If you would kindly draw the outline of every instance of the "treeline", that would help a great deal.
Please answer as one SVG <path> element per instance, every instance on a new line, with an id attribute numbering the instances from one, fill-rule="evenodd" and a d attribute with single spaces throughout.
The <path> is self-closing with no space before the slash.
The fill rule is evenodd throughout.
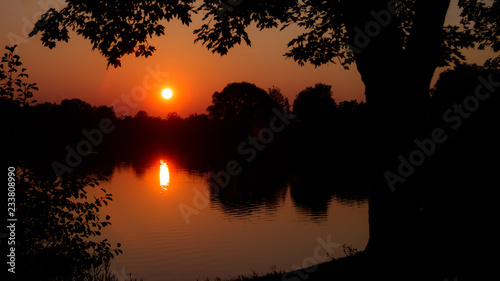
<path id="1" fill-rule="evenodd" d="M 333 98 L 331 85 L 317 84 L 301 91 L 291 104 L 278 88 L 271 88 L 266 91 L 250 83 L 229 83 L 223 90 L 212 95 L 212 102 L 207 108 L 207 114 L 194 114 L 184 119 L 173 112 L 165 118 L 150 116 L 142 110 L 134 116 L 116 116 L 113 108 L 108 106 L 93 106 L 79 99 L 63 100 L 60 104 L 44 103 L 33 104 L 17 101 L 4 95 L 0 100 L 0 112 L 3 124 L 2 151 L 3 159 L 14 159 L 53 170 L 52 162 L 56 161 L 73 169 L 68 160 L 75 160 L 74 154 L 80 154 L 82 165 L 110 167 L 117 161 L 142 160 L 160 155 L 173 156 L 187 168 L 205 170 L 209 167 L 213 170 L 221 169 L 230 160 L 262 169 L 284 170 L 290 172 L 297 170 L 332 174 L 341 181 L 350 180 L 359 180 L 367 168 L 362 124 L 363 112 L 367 106 L 362 102 L 352 101 L 337 102 Z M 463 148 L 457 157 L 452 155 L 461 147 L 477 142 L 479 135 L 482 143 L 488 143 L 495 137 L 483 135 L 493 133 L 491 122 L 496 96 L 491 97 L 485 102 L 473 97 L 477 86 L 481 84 L 479 77 L 486 81 L 485 91 L 495 87 L 497 72 L 474 65 L 461 65 L 443 73 L 432 91 L 429 114 L 429 128 L 442 127 L 449 130 L 450 140 L 445 146 L 448 151 L 447 159 L 468 157 L 470 163 L 481 160 L 474 158 L 475 152 Z M 101 130 L 102 120 L 106 120 L 107 132 Z M 494 145 L 481 146 L 477 146 L 491 149 Z M 451 165 L 464 162 L 457 159 Z"/>
<path id="2" fill-rule="evenodd" d="M 113 108 L 108 106 L 93 106 L 79 99 L 63 100 L 60 104 L 50 103 L 37 103 L 35 99 L 36 83 L 26 83 L 28 76 L 13 48 L 9 48 L 2 58 L 0 73 L 0 115 L 4 134 L 1 140 L 3 160 L 10 163 L 22 162 L 29 167 L 44 167 L 50 170 L 72 172 L 86 165 L 91 166 L 102 165 L 95 170 L 104 170 L 117 161 L 144 159 L 151 154 L 172 155 L 191 168 L 196 167 L 202 169 L 224 164 L 230 159 L 239 161 L 244 165 L 264 166 L 265 164 L 283 168 L 300 167 L 330 166 L 334 163 L 341 167 L 340 163 L 357 158 L 352 155 L 361 148 L 360 113 L 365 104 L 354 101 L 337 103 L 332 97 L 331 86 L 320 84 L 302 90 L 291 105 L 278 88 L 272 88 L 267 91 L 247 82 L 229 84 L 220 92 L 215 92 L 212 97 L 212 104 L 207 107 L 207 114 L 195 114 L 183 119 L 175 113 L 169 113 L 166 118 L 152 117 L 142 110 L 134 116 L 116 116 Z M 286 165 L 275 165 L 276 161 Z"/>
<path id="3" fill-rule="evenodd" d="M 331 86 L 318 84 L 299 93 L 292 106 L 276 87 L 265 91 L 252 84 L 243 82 L 229 84 L 221 92 L 213 93 L 213 102 L 207 109 L 208 114 L 195 114 L 183 119 L 174 112 L 169 113 L 166 118 L 154 117 L 141 110 L 134 116 L 116 116 L 112 106 L 93 106 L 79 99 L 63 100 L 60 104 L 44 103 L 22 106 L 9 99 L 0 99 L 0 109 L 8 134 L 3 140 L 9 148 L 7 152 L 12 157 L 36 164 L 50 165 L 54 160 L 66 165 L 68 153 L 79 154 L 83 158 L 99 156 L 110 161 L 126 161 L 154 153 L 174 156 L 188 166 L 201 168 L 224 163 L 232 158 L 247 164 L 259 164 L 278 160 L 286 163 L 293 159 L 294 165 L 329 158 L 340 158 L 347 144 L 352 150 L 361 149 L 359 142 L 353 143 L 361 133 L 360 118 L 364 104 L 356 101 L 348 101 L 337 104 L 332 97 Z M 102 121 L 106 120 L 107 130 L 99 132 Z M 341 136 L 349 135 L 349 140 Z"/>

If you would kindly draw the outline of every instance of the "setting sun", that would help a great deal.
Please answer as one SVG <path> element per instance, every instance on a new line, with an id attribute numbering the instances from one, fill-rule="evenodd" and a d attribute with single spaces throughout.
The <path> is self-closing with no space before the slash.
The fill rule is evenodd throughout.
<path id="1" fill-rule="evenodd" d="M 165 88 L 162 92 L 162 97 L 166 99 L 170 99 L 171 98 L 173 94 L 172 90 L 167 88 L 166 90 Z"/>

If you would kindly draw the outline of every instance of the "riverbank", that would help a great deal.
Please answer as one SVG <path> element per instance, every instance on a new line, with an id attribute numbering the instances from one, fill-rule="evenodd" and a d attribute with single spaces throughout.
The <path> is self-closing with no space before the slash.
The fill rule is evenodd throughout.
<path id="1" fill-rule="evenodd" d="M 284 271 L 275 271 L 261 275 L 255 273 L 249 276 L 240 276 L 230 279 L 224 279 L 218 278 L 211 280 L 206 278 L 206 281 L 288 281 L 299 281 L 306 280 L 310 281 L 323 280 L 361 280 L 362 269 L 366 259 L 366 255 L 362 252 L 349 256 L 336 259 L 310 267 L 288 272 Z"/>
<path id="2" fill-rule="evenodd" d="M 500 272 L 500 253 L 486 249 L 472 252 L 465 252 L 458 254 L 449 254 L 442 253 L 429 256 L 421 263 L 426 265 L 425 267 L 417 266 L 409 267 L 413 270 L 404 269 L 393 263 L 379 259 L 370 259 L 365 252 L 360 252 L 350 256 L 340 258 L 310 267 L 288 272 L 282 271 L 276 271 L 262 275 L 254 274 L 250 276 L 241 276 L 231 279 L 225 279 L 217 278 L 213 280 L 207 279 L 206 281 L 314 281 L 334 280 L 337 281 L 396 280 L 459 281 L 499 280 Z M 403 265 L 406 259 L 400 258 L 398 264 Z M 374 260 L 377 262 L 369 262 Z"/>

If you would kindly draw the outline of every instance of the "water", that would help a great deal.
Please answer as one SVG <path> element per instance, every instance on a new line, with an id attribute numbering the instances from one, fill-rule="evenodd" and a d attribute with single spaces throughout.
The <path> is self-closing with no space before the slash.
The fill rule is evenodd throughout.
<path id="1" fill-rule="evenodd" d="M 182 281 L 219 277 L 226 278 L 250 274 L 254 271 L 261 273 L 269 272 L 273 268 L 287 270 L 310 265 L 315 261 L 325 261 L 327 251 L 321 247 L 321 242 L 330 241 L 329 257 L 344 257 L 342 244 L 350 245 L 360 250 L 364 249 L 368 240 L 368 207 L 365 201 L 345 200 L 333 195 L 316 204 L 308 199 L 301 203 L 299 199 L 308 191 L 295 192 L 291 181 L 286 181 L 271 190 L 265 184 L 262 191 L 230 186 L 219 196 L 211 194 L 207 186 L 209 174 L 181 169 L 175 162 L 166 160 L 168 167 L 168 183 L 165 182 L 165 169 L 157 159 L 139 171 L 130 165 L 122 164 L 115 167 L 108 181 L 101 185 L 113 196 L 113 202 L 100 211 L 104 214 L 110 214 L 112 225 L 102 234 L 113 243 L 121 242 L 123 254 L 114 259 L 111 268 L 120 276 L 130 273 L 147 281 L 171 280 Z"/>

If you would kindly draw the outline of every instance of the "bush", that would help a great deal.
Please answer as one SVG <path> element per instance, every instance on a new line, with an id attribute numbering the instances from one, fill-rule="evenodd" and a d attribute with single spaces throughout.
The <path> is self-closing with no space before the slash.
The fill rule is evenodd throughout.
<path id="1" fill-rule="evenodd" d="M 89 188 L 96 188 L 105 178 L 98 178 L 89 176 L 73 179 L 69 178 L 62 181 L 45 178 L 27 170 L 18 171 L 18 178 L 16 194 L 19 199 L 17 205 L 20 229 L 19 228 L 20 238 L 16 242 L 17 250 L 21 256 L 17 271 L 21 274 L 39 280 L 95 280 L 96 276 L 108 273 L 110 260 L 121 252 L 119 242 L 114 250 L 106 239 L 100 240 L 101 229 L 110 225 L 109 216 L 102 220 L 98 209 L 112 200 L 111 195 L 101 188 L 103 196 L 88 198 L 87 193 Z"/>

